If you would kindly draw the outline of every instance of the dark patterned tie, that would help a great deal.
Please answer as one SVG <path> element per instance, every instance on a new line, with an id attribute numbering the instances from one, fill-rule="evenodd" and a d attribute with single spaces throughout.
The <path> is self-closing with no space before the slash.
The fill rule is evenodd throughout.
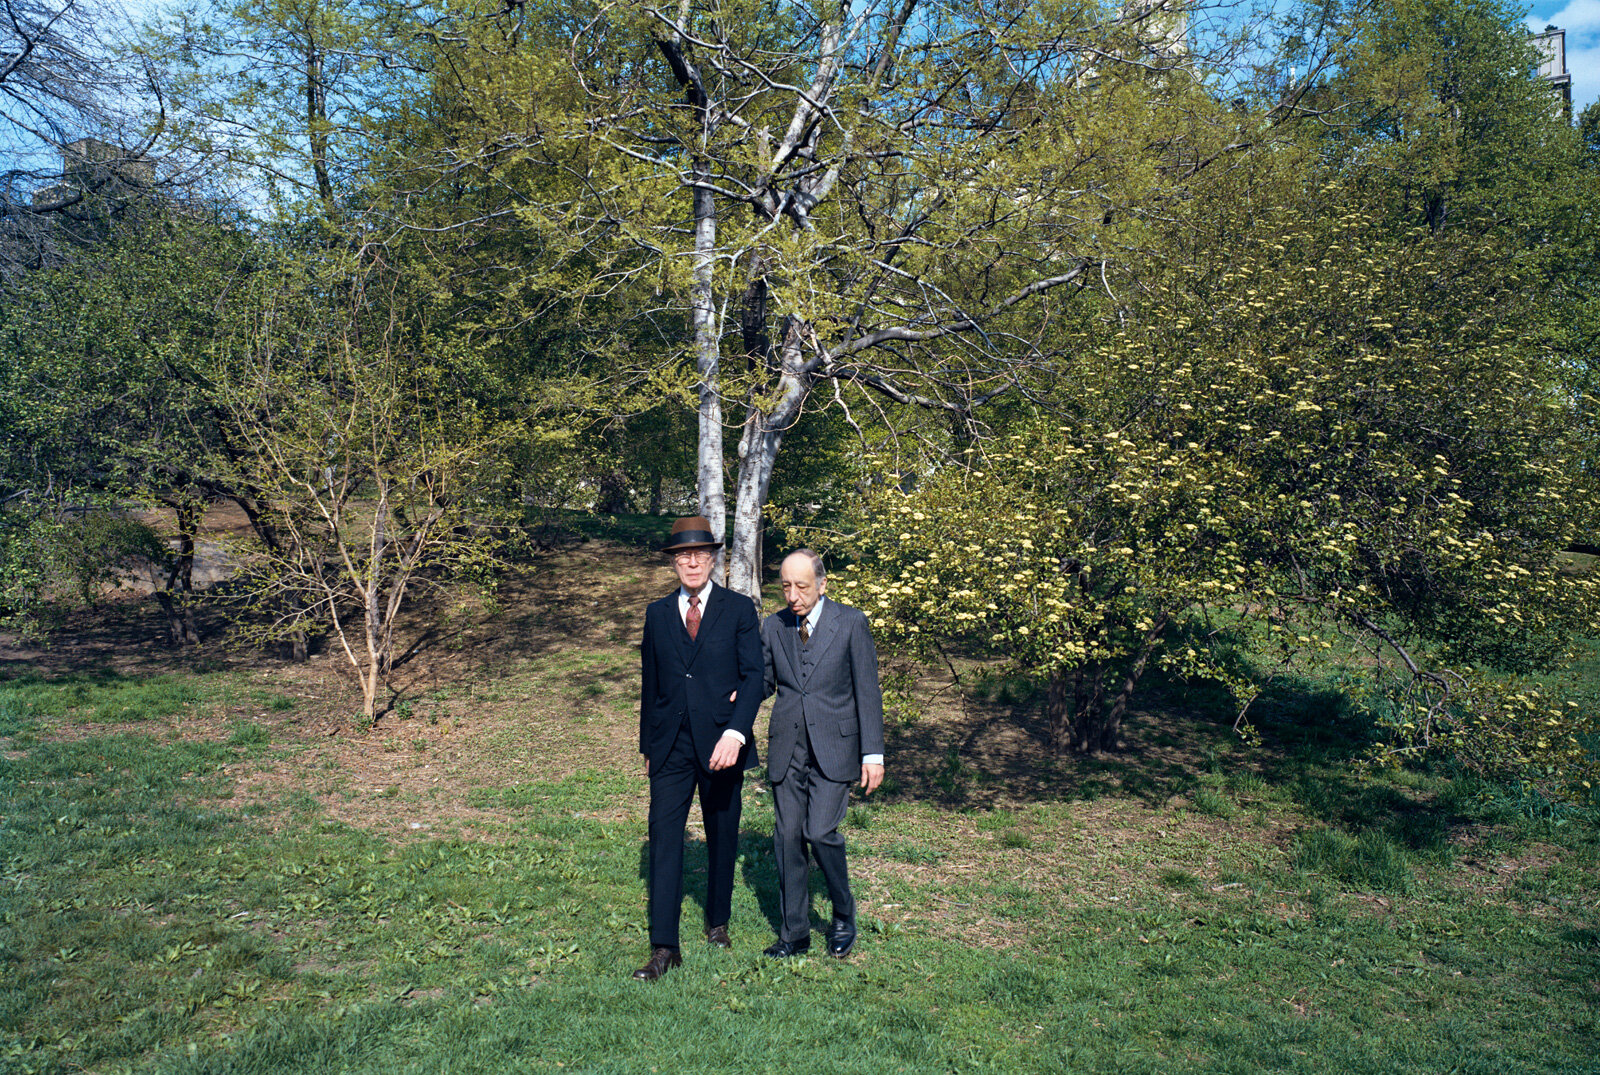
<path id="1" fill-rule="evenodd" d="M 801 619 L 799 627 L 799 638 L 802 646 L 807 645 L 810 637 L 809 624 L 808 619 Z"/>
<path id="2" fill-rule="evenodd" d="M 688 599 L 689 606 L 686 618 L 686 627 L 691 640 L 695 640 L 701 621 L 701 614 L 699 608 L 700 599 L 698 594 L 691 594 Z"/>

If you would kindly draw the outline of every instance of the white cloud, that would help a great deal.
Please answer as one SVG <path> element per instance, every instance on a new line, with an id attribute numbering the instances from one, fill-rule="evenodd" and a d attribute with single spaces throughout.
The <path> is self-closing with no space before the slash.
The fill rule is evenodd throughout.
<path id="1" fill-rule="evenodd" d="M 1570 0 L 1563 6 L 1547 3 L 1534 5 L 1526 21 L 1531 28 L 1542 29 L 1548 23 L 1568 31 L 1569 41 L 1574 34 L 1600 35 L 1600 0 Z"/>
<path id="2" fill-rule="evenodd" d="M 1569 0 L 1565 4 L 1547 3 L 1535 4 L 1525 21 L 1530 30 L 1541 31 L 1549 24 L 1565 30 L 1566 55 L 1568 70 L 1572 77 L 1574 113 L 1600 98 L 1600 0 Z"/>

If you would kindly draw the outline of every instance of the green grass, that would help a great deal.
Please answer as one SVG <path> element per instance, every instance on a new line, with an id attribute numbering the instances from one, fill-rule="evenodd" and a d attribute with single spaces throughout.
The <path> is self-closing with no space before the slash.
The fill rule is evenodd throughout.
<path id="1" fill-rule="evenodd" d="M 650 987 L 628 980 L 646 954 L 637 773 L 596 769 L 463 791 L 467 803 L 508 813 L 507 829 L 479 842 L 386 839 L 333 819 L 305 792 L 236 806 L 235 774 L 263 752 L 296 749 L 274 727 L 240 718 L 220 743 L 124 733 L 54 740 L 50 730 L 139 697 L 170 716 L 187 704 L 174 683 L 118 680 L 66 685 L 12 681 L 0 695 L 9 740 L 0 746 L 0 1070 L 11 1072 L 681 1072 L 791 1072 L 799 1061 L 830 1072 L 1172 1072 L 1573 1073 L 1594 1071 L 1600 952 L 1593 911 L 1600 894 L 1600 833 L 1587 813 L 1552 819 L 1446 771 L 1360 781 L 1341 765 L 1340 735 L 1323 701 L 1278 697 L 1262 728 L 1280 745 L 1247 769 L 1221 738 L 1209 762 L 1169 797 L 1113 792 L 962 814 L 910 799 L 857 801 L 845 823 L 866 931 L 851 961 L 763 959 L 776 907 L 769 796 L 747 789 L 731 953 L 686 942 L 684 966 Z M 695 938 L 703 845 L 691 841 L 684 938 Z M 971 763 L 942 758 L 938 777 L 977 779 Z M 227 685 L 192 686 L 205 699 Z"/>
<path id="2" fill-rule="evenodd" d="M 104 723 L 128 721 L 157 721 L 182 713 L 211 698 L 218 689 L 213 677 L 168 675 L 140 678 L 111 673 L 57 679 L 28 674 L 12 678 L 0 678 L 0 734 L 8 734 L 40 718 L 56 718 L 78 723 Z"/>
<path id="3" fill-rule="evenodd" d="M 1356 837 L 1334 830 L 1316 830 L 1303 835 L 1296 848 L 1292 861 L 1298 869 L 1332 878 L 1354 887 L 1404 893 L 1412 892 L 1413 882 L 1406 854 L 1378 830 L 1366 830 Z"/>
<path id="4" fill-rule="evenodd" d="M 1207 787 L 1201 787 L 1194 790 L 1191 796 L 1194 809 L 1201 813 L 1221 818 L 1231 818 L 1237 815 L 1238 809 L 1235 803 L 1224 794 Z"/>

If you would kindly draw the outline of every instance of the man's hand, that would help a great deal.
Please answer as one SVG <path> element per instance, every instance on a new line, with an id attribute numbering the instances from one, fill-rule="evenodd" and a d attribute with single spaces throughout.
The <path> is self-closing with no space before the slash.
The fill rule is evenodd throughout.
<path id="1" fill-rule="evenodd" d="M 709 760 L 709 768 L 714 771 L 725 769 L 734 766 L 737 762 L 743 745 L 737 739 L 725 734 L 720 738 L 713 751 Z"/>
<path id="2" fill-rule="evenodd" d="M 650 760 L 648 756 L 643 756 L 643 763 L 644 773 L 648 778 L 650 771 Z"/>
<path id="3" fill-rule="evenodd" d="M 865 790 L 865 794 L 869 795 L 880 786 L 884 775 L 884 766 L 880 764 L 863 764 L 861 769 L 860 786 Z"/>

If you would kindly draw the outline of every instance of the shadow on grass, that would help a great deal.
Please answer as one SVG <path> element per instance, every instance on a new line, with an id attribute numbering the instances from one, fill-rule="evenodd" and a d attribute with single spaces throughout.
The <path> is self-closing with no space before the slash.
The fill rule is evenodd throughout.
<path id="1" fill-rule="evenodd" d="M 1455 832 L 1484 820 L 1483 809 L 1441 769 L 1416 771 L 1400 782 L 1365 779 L 1356 763 L 1378 737 L 1373 719 L 1343 691 L 1325 682 L 1278 682 L 1256 699 L 1249 713 L 1261 747 L 1253 748 L 1232 730 L 1237 708 L 1223 687 L 1209 682 L 1188 683 L 1157 671 L 1148 674 L 1126 723 L 1128 747 L 1115 754 L 1054 756 L 1050 748 L 1043 685 L 1026 679 L 975 679 L 962 690 L 950 690 L 936 711 L 891 732 L 888 800 L 925 802 L 943 809 L 990 809 L 1023 803 L 1087 801 L 1113 795 L 1135 797 L 1154 807 L 1188 794 L 1201 812 L 1231 816 L 1236 809 L 1227 793 L 1247 784 L 1256 794 L 1296 802 L 1317 820 L 1355 835 L 1371 831 L 1408 853 L 1445 853 Z"/>
<path id="2" fill-rule="evenodd" d="M 1023 803 L 1089 801 L 1113 795 L 1131 795 L 1156 806 L 1190 789 L 1207 756 L 1230 737 L 1231 713 L 1226 721 L 1188 703 L 1180 687 L 1153 676 L 1126 719 L 1127 747 L 1122 751 L 1091 756 L 1054 754 L 1050 744 L 1043 685 L 1021 678 L 992 681 L 979 677 L 972 683 L 950 689 L 919 719 L 890 730 L 890 767 L 884 790 L 886 801 L 921 801 L 946 809 L 987 809 Z"/>
<path id="3" fill-rule="evenodd" d="M 738 846 L 736 888 L 742 888 L 754 895 L 760 912 L 775 936 L 779 934 L 783 920 L 771 831 L 751 831 L 742 824 Z M 683 865 L 685 902 L 699 908 L 698 920 L 704 921 L 708 870 L 706 843 L 701 838 L 686 839 Z M 813 928 L 820 931 L 827 925 L 828 897 L 820 872 L 813 867 L 809 876 Z M 637 875 L 647 891 L 649 874 L 648 842 L 641 842 L 638 851 Z"/>
<path id="4" fill-rule="evenodd" d="M 1265 749 L 1259 752 L 1258 770 L 1268 785 L 1279 789 L 1313 817 L 1349 834 L 1379 837 L 1407 853 L 1445 854 L 1455 833 L 1484 820 L 1483 811 L 1441 762 L 1411 771 L 1399 782 L 1366 778 L 1356 763 L 1380 738 L 1373 718 L 1347 692 L 1322 684 L 1293 682 L 1272 687 L 1251 711 Z"/>
<path id="5" fill-rule="evenodd" d="M 642 549 L 659 549 L 670 535 L 676 514 L 653 515 L 640 513 L 600 514 L 566 509 L 550 509 L 525 518 L 524 526 L 534 546 L 546 550 L 592 539 L 598 539 Z"/>

